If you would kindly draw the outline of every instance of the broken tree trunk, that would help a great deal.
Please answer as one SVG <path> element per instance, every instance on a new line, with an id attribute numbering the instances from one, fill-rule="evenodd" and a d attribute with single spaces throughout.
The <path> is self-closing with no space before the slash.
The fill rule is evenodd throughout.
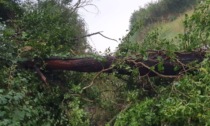
<path id="1" fill-rule="evenodd" d="M 42 67 L 44 64 L 45 68 L 45 69 L 56 70 L 66 70 L 82 72 L 111 72 L 115 71 L 119 73 L 120 74 L 130 74 L 131 72 L 123 68 L 118 67 L 119 63 L 123 63 L 130 66 L 132 68 L 138 68 L 139 70 L 140 76 L 144 76 L 146 75 L 150 77 L 152 76 L 169 77 L 174 77 L 182 72 L 186 72 L 190 69 L 189 64 L 192 63 L 197 63 L 201 62 L 204 58 L 206 53 L 202 51 L 190 52 L 176 52 L 172 54 L 172 56 L 167 55 L 167 51 L 147 51 L 148 55 L 148 58 L 146 59 L 141 56 L 136 56 L 136 58 L 135 59 L 131 58 L 122 58 L 110 56 L 99 58 L 103 60 L 98 60 L 95 58 L 69 58 L 64 59 L 60 58 L 52 58 L 44 59 L 43 62 Z M 27 61 L 23 63 L 24 67 L 32 67 L 37 66 L 38 63 L 37 63 L 35 59 L 34 61 Z"/>

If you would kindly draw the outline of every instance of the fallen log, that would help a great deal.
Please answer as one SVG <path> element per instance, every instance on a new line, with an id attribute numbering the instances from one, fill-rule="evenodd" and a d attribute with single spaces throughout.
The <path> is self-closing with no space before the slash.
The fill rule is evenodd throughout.
<path id="1" fill-rule="evenodd" d="M 44 59 L 42 60 L 44 64 L 41 64 L 45 69 L 56 70 L 67 70 L 81 72 L 101 72 L 99 71 L 107 72 L 111 72 L 115 71 L 119 73 L 120 74 L 130 74 L 131 72 L 123 68 L 118 67 L 120 60 L 120 63 L 125 63 L 123 64 L 128 65 L 132 68 L 138 68 L 139 70 L 140 76 L 144 76 L 146 75 L 150 77 L 155 76 L 166 77 L 170 77 L 168 78 L 174 77 L 182 72 L 186 72 L 190 69 L 188 64 L 195 62 L 193 63 L 198 63 L 202 61 L 205 57 L 206 52 L 201 51 L 187 52 L 174 52 L 172 56 L 167 55 L 167 51 L 147 51 L 147 59 L 143 58 L 143 56 L 138 56 L 137 55 L 135 59 L 129 57 L 125 58 L 116 57 L 112 56 L 101 57 L 102 60 L 97 60 L 99 59 L 91 57 L 81 58 L 50 58 Z M 38 64 L 39 64 L 39 68 L 41 63 L 37 63 L 37 59 L 32 61 L 25 61 L 23 64 L 24 67 L 27 67 L 32 68 Z"/>
<path id="2" fill-rule="evenodd" d="M 45 61 L 46 65 L 46 69 L 51 69 L 64 70 L 68 70 L 80 72 L 100 72 L 101 70 L 109 68 L 113 63 L 115 61 L 115 57 L 110 56 L 108 57 L 101 57 L 104 59 L 100 60 L 96 59 L 97 58 L 93 58 L 87 57 L 89 58 L 84 58 L 62 59 L 56 58 L 58 59 L 52 58 L 54 59 L 46 59 Z"/>

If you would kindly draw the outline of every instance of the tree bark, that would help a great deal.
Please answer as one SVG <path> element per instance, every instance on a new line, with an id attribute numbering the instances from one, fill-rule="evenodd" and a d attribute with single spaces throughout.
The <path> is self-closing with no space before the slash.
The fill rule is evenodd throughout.
<path id="1" fill-rule="evenodd" d="M 64 59 L 60 58 L 51 58 L 45 59 L 43 60 L 44 64 L 43 63 L 45 69 L 56 70 L 67 70 L 81 72 L 101 72 L 99 71 L 107 72 L 111 72 L 115 71 L 119 73 L 120 74 L 131 74 L 131 72 L 123 67 L 119 67 L 119 65 L 118 61 L 120 61 L 129 66 L 134 69 L 137 68 L 139 69 L 140 76 L 144 76 L 146 75 L 150 77 L 154 76 L 167 77 L 172 78 L 170 77 L 175 77 L 181 73 L 187 72 L 192 68 L 188 66 L 191 63 L 198 63 L 202 61 L 205 57 L 206 53 L 202 51 L 186 52 L 176 52 L 171 56 L 167 55 L 167 51 L 147 51 L 148 57 L 147 59 L 142 58 L 140 55 L 135 58 L 127 57 L 129 58 L 123 58 L 111 56 L 103 57 L 100 58 L 101 60 L 94 58 L 88 57 L 90 58 L 68 58 Z M 22 64 L 24 65 L 22 66 L 31 68 L 38 65 L 35 64 L 41 64 L 36 60 L 32 61 L 27 61 Z M 113 66 L 111 65 L 116 64 Z"/>

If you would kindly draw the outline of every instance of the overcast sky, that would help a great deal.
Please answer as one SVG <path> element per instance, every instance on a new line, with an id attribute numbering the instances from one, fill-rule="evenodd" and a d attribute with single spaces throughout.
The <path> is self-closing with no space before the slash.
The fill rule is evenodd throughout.
<path id="1" fill-rule="evenodd" d="M 91 36 L 88 40 L 92 47 L 94 48 L 98 51 L 104 52 L 105 50 L 106 49 L 110 47 L 111 51 L 114 51 L 115 49 L 119 43 L 119 38 L 123 38 L 121 37 L 126 34 L 126 30 L 128 29 L 129 25 L 129 20 L 131 16 L 131 15 L 134 11 L 139 9 L 139 7 L 144 7 L 146 3 L 153 2 L 156 0 L 93 0 L 92 2 L 97 8 L 93 6 L 88 6 L 84 8 L 87 10 L 81 9 L 79 10 L 80 16 L 84 18 L 89 35 L 91 33 L 102 31 L 103 31 L 102 34 L 110 38 L 112 38 L 118 40 L 118 42 L 106 39 L 99 35 Z"/>

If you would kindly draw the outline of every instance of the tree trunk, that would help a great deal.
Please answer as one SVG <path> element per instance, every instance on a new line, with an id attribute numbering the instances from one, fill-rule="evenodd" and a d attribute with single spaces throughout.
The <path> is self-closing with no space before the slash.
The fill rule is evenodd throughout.
<path id="1" fill-rule="evenodd" d="M 145 61 L 142 57 L 143 56 L 138 56 L 134 59 L 135 58 L 122 58 L 110 56 L 99 58 L 102 60 L 98 60 L 95 58 L 68 58 L 64 59 L 60 58 L 52 58 L 44 59 L 44 63 L 45 69 L 56 70 L 67 70 L 81 72 L 111 72 L 115 71 L 119 73 L 120 74 L 128 74 L 132 73 L 129 70 L 122 67 L 120 69 L 119 65 L 119 61 L 123 61 L 124 64 L 129 66 L 134 69 L 134 68 L 138 68 L 139 70 L 140 76 L 144 76 L 146 75 L 150 77 L 154 76 L 167 77 L 174 77 L 178 75 L 183 72 L 186 72 L 190 70 L 190 68 L 188 64 L 193 63 L 197 63 L 201 62 L 204 58 L 205 56 L 205 52 L 200 51 L 194 52 L 175 52 L 173 56 L 168 56 L 166 51 L 147 51 L 148 55 L 148 57 Z M 41 64 L 36 60 L 32 61 L 27 61 L 23 63 L 24 68 L 25 67 L 29 67 L 31 68 L 35 66 L 35 64 Z M 116 64 L 113 66 L 111 65 Z"/>

